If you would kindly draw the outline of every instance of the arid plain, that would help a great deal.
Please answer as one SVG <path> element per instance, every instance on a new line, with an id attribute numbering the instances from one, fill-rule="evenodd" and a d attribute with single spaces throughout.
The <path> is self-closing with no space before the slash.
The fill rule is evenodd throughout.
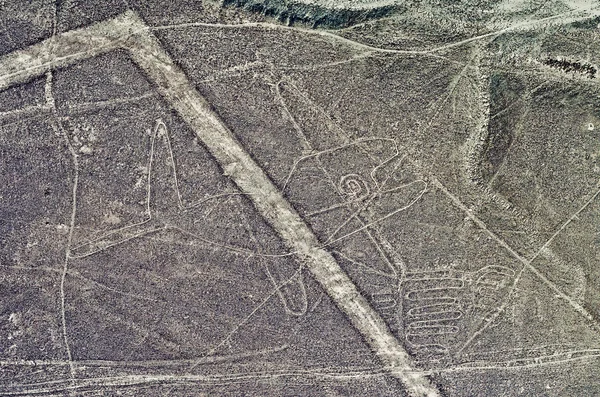
<path id="1" fill-rule="evenodd" d="M 0 395 L 15 396 L 591 396 L 600 394 L 600 128 L 600 4 L 596 1 L 459 1 L 204 0 L 16 1 L 0 1 Z"/>

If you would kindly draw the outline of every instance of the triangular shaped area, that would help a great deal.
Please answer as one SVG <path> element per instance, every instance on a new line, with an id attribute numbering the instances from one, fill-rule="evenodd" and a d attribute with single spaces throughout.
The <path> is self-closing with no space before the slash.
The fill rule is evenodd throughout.
<path id="1" fill-rule="evenodd" d="M 167 226 L 180 227 L 185 223 L 188 233 L 207 232 L 207 228 L 220 235 L 220 239 L 234 240 L 247 248 L 252 247 L 250 233 L 262 233 L 257 230 L 266 228 L 260 216 L 226 176 L 184 121 L 175 115 L 159 96 L 150 89 L 142 74 L 132 72 L 129 83 L 139 86 L 147 95 L 141 95 L 113 82 L 110 92 L 114 99 L 105 99 L 105 91 L 93 86 L 80 87 L 85 93 L 73 94 L 77 87 L 71 87 L 65 92 L 56 92 L 57 101 L 67 103 L 70 96 L 85 98 L 83 107 L 62 106 L 61 111 L 68 119 L 64 124 L 73 146 L 79 156 L 80 177 L 78 187 L 77 213 L 74 232 L 74 258 L 96 251 L 101 245 L 108 246 Z M 103 56 L 82 62 L 79 68 L 67 69 L 56 76 L 58 82 L 68 77 L 77 80 L 77 70 L 83 70 L 87 78 L 93 69 L 99 76 L 111 74 L 107 68 L 116 65 L 137 70 L 119 57 L 117 61 L 107 62 Z M 227 206 L 244 207 L 242 211 L 223 211 Z M 267 240 L 273 242 L 278 240 L 269 229 Z M 98 246 L 84 248 L 83 245 L 93 243 Z M 200 224 L 197 217 L 203 217 L 204 223 Z M 244 226 L 249 222 L 253 227 Z"/>
<path id="2" fill-rule="evenodd" d="M 600 356 L 600 335 L 598 326 L 575 311 L 572 306 L 553 291 L 528 270 L 524 270 L 520 279 L 502 311 L 495 320 L 463 349 L 461 355 L 456 357 L 458 365 L 481 367 L 508 367 L 531 366 L 580 360 Z"/>

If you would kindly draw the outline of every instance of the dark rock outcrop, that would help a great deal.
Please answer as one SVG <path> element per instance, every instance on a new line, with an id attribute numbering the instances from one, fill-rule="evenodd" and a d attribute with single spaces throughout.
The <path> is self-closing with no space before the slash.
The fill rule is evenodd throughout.
<path id="1" fill-rule="evenodd" d="M 296 23 L 300 23 L 308 25 L 314 28 L 318 27 L 329 28 L 342 28 L 370 20 L 387 16 L 395 12 L 400 11 L 400 6 L 395 4 L 380 5 L 371 7 L 328 7 L 314 3 L 310 4 L 298 1 L 276 0 L 223 0 L 223 6 L 236 6 L 252 12 L 261 13 L 267 16 L 273 17 L 290 25 Z"/>

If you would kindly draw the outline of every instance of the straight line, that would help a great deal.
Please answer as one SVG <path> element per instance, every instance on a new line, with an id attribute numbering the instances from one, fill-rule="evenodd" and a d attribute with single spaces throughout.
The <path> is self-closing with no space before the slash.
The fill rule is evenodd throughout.
<path id="1" fill-rule="evenodd" d="M 562 25 L 581 20 L 592 18 L 600 14 L 599 7 L 582 8 L 571 10 L 558 14 L 538 19 L 529 20 L 521 22 L 496 30 L 455 42 L 431 48 L 418 50 L 402 50 L 398 49 L 377 47 L 353 40 L 340 35 L 334 30 L 313 29 L 289 26 L 265 22 L 250 22 L 235 24 L 214 23 L 202 22 L 191 22 L 185 23 L 154 26 L 148 27 L 153 31 L 195 27 L 222 28 L 261 28 L 271 30 L 280 30 L 297 32 L 310 35 L 316 35 L 335 40 L 361 50 L 383 53 L 414 55 L 427 55 L 461 46 L 475 41 L 508 33 L 514 32 L 525 31 L 541 26 L 548 25 L 555 21 Z"/>
<path id="2" fill-rule="evenodd" d="M 231 355 L 210 356 L 192 359 L 168 360 L 144 360 L 140 361 L 134 360 L 130 361 L 122 360 L 75 360 L 71 361 L 59 360 L 0 360 L 0 367 L 5 366 L 24 366 L 28 367 L 47 366 L 63 366 L 71 364 L 80 367 L 111 367 L 120 368 L 143 367 L 163 368 L 176 367 L 194 364 L 211 364 L 227 362 L 260 356 L 265 356 L 286 350 L 289 346 L 285 344 L 281 346 L 254 351 L 250 351 Z"/>
<path id="3" fill-rule="evenodd" d="M 398 378 L 411 396 L 440 396 L 439 391 L 422 372 L 415 369 L 416 365 L 404 348 L 391 332 L 384 321 L 359 292 L 354 284 L 329 252 L 323 249 L 313 232 L 285 199 L 281 193 L 247 152 L 169 56 L 145 24 L 135 13 L 129 11 L 115 18 L 86 28 L 74 30 L 55 36 L 52 42 L 48 40 L 0 58 L 0 90 L 28 80 L 56 67 L 69 65 L 101 53 L 121 48 L 128 50 L 132 58 L 156 85 L 159 92 L 182 117 L 194 131 L 220 165 L 224 171 L 253 202 L 256 208 L 289 247 L 298 254 L 316 279 L 363 337 L 390 374 Z M 48 55 L 47 50 L 51 43 L 56 49 L 56 60 Z"/>
<path id="4" fill-rule="evenodd" d="M 24 83 L 41 76 L 46 72 L 64 66 L 68 66 L 80 61 L 87 59 L 121 48 L 124 41 L 135 32 L 131 30 L 128 18 L 133 13 L 127 12 L 111 20 L 94 24 L 84 28 L 62 33 L 44 41 L 2 56 L 0 63 L 0 91 L 20 83 Z"/>
<path id="5" fill-rule="evenodd" d="M 247 194 L 266 221 L 275 229 L 289 248 L 297 252 L 313 275 L 340 309 L 344 312 L 385 366 L 399 369 L 398 378 L 413 396 L 440 396 L 439 392 L 426 377 L 414 370 L 415 366 L 412 359 L 388 328 L 384 321 L 359 292 L 354 284 L 329 252 L 323 249 L 314 234 L 238 141 L 189 81 L 186 76 L 173 62 L 150 31 L 140 29 L 138 34 L 129 43 L 129 48 L 132 57 L 157 85 L 159 91 L 195 132 L 224 170 L 243 192 Z M 131 17 L 132 21 L 142 27 L 142 22 Z"/>
<path id="6" fill-rule="evenodd" d="M 561 298 L 568 302 L 571 307 L 589 321 L 593 321 L 593 317 L 586 309 L 563 292 L 550 280 L 531 264 L 559 232 L 569 223 L 600 193 L 599 191 L 572 217 L 568 220 L 542 248 L 529 260 L 525 258 L 518 253 L 502 239 L 489 229 L 486 224 L 473 214 L 473 211 L 467 207 L 454 195 L 436 178 L 432 176 L 431 180 L 434 185 L 448 197 L 452 200 L 453 203 L 458 207 L 476 224 L 505 249 L 525 267 L 533 273 L 557 294 Z"/>
<path id="7" fill-rule="evenodd" d="M 553 241 L 557 237 L 573 220 L 577 219 L 578 215 L 583 211 L 597 198 L 600 193 L 600 188 L 592 195 L 592 197 L 584 203 L 582 207 L 577 210 L 568 220 L 564 222 L 561 226 L 543 245 L 534 255 L 528 262 L 533 262 Z"/>

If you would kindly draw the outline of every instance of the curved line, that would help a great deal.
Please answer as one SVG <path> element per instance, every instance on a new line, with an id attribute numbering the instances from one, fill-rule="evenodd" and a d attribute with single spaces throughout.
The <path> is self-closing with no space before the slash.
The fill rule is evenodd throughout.
<path id="1" fill-rule="evenodd" d="M 422 181 L 426 186 L 420 193 L 417 197 L 408 204 L 389 213 L 381 217 L 358 228 L 353 231 L 341 236 L 337 238 L 326 242 L 322 247 L 325 247 L 342 240 L 355 234 L 359 233 L 364 230 L 393 216 L 396 214 L 409 208 L 413 205 L 422 197 L 426 190 L 427 186 L 428 186 L 426 182 Z"/>
<path id="2" fill-rule="evenodd" d="M 393 142 L 394 145 L 397 145 L 395 139 L 382 137 L 372 137 L 368 138 L 362 138 L 333 148 L 327 149 L 304 156 L 301 157 L 295 160 L 291 170 L 286 178 L 283 186 L 280 191 L 284 192 L 292 177 L 295 172 L 297 166 L 302 162 L 313 157 L 317 157 L 321 155 L 335 152 L 352 146 L 356 146 L 360 144 L 365 142 L 376 141 L 384 141 Z"/>
<path id="3" fill-rule="evenodd" d="M 332 250 L 333 253 L 335 253 L 352 264 L 365 269 L 365 270 L 375 274 L 377 274 L 387 278 L 395 279 L 396 281 L 398 275 L 394 274 L 389 274 L 375 269 L 351 258 L 350 258 L 338 250 Z"/>
<path id="4" fill-rule="evenodd" d="M 406 313 L 407 316 L 420 316 L 425 314 L 429 314 L 430 312 L 419 313 L 413 313 L 420 310 L 425 310 L 429 308 L 448 307 L 452 308 L 457 306 L 451 303 L 438 303 L 436 304 L 428 305 L 416 307 L 409 309 Z M 432 313 L 439 313 L 437 312 L 431 312 Z M 450 311 L 454 311 L 452 310 L 447 310 Z"/>
<path id="5" fill-rule="evenodd" d="M 457 320 L 463 317 L 464 313 L 460 310 L 446 310 L 444 311 L 429 312 L 418 314 L 406 314 L 413 319 L 408 322 L 412 324 L 415 321 L 440 321 Z M 429 316 L 430 317 L 436 317 L 428 320 Z M 447 316 L 441 316 L 445 314 Z"/>
<path id="6" fill-rule="evenodd" d="M 295 271 L 293 275 L 284 282 L 282 284 L 278 285 L 276 280 L 272 275 L 267 265 L 265 263 L 265 270 L 270 280 L 275 288 L 280 300 L 283 305 L 286 312 L 291 315 L 299 317 L 307 313 L 308 307 L 308 300 L 304 283 L 302 279 L 298 279 L 302 276 L 302 270 L 304 266 L 302 265 Z M 289 308 L 288 300 L 282 291 L 283 288 L 288 285 L 290 285 L 296 280 L 300 286 L 302 293 L 302 308 L 299 312 Z"/>
<path id="7" fill-rule="evenodd" d="M 427 319 L 425 320 L 416 319 L 408 322 L 408 329 L 412 329 L 427 328 L 437 326 L 451 326 L 443 323 L 458 320 L 463 317 L 463 311 L 453 311 L 451 312 L 442 312 L 452 315 L 444 318 Z"/>
<path id="8" fill-rule="evenodd" d="M 453 326 L 447 325 L 449 326 L 439 325 L 425 325 L 421 326 L 416 326 L 408 329 L 413 331 L 420 330 L 434 330 L 430 332 L 407 332 L 407 336 L 422 336 L 420 337 L 429 336 L 442 335 L 455 334 L 461 330 L 458 326 Z"/>
<path id="9" fill-rule="evenodd" d="M 83 254 L 73 256 L 69 254 L 69 259 L 80 259 L 85 258 L 108 249 L 122 244 L 123 243 L 139 238 L 143 237 L 150 234 L 169 229 L 165 226 L 155 228 L 146 230 L 126 238 L 109 244 L 105 246 L 100 247 L 90 252 L 87 252 Z M 92 245 L 91 243 L 88 245 Z"/>

